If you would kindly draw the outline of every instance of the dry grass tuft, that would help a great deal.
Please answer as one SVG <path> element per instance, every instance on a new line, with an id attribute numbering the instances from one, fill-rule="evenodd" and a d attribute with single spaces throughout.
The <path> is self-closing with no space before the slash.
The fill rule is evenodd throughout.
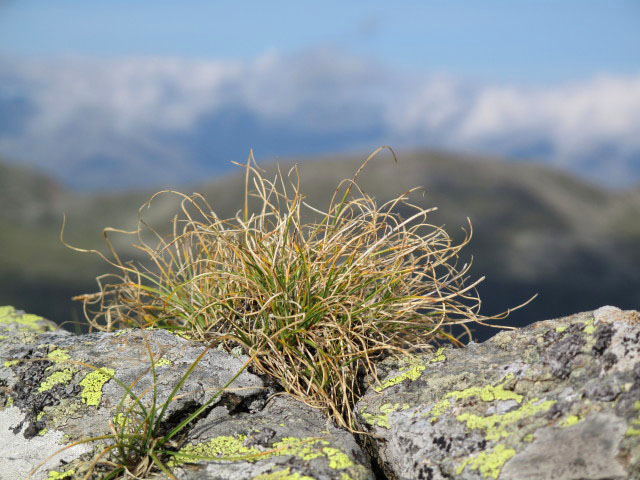
<path id="1" fill-rule="evenodd" d="M 251 156 L 247 162 L 244 208 L 233 219 L 219 219 L 202 196 L 163 191 L 153 196 L 171 193 L 181 197 L 182 214 L 173 221 L 173 233 L 166 238 L 156 235 L 157 245 L 143 241 L 141 232 L 148 228 L 142 221 L 138 233 L 139 247 L 150 258 L 150 266 L 124 264 L 112 248 L 117 275 L 99 277 L 100 293 L 78 298 L 84 301 L 87 318 L 94 329 L 106 330 L 134 326 L 163 328 L 203 340 L 240 346 L 255 359 L 254 367 L 280 382 L 286 391 L 310 405 L 325 409 L 340 425 L 352 428 L 352 408 L 360 393 L 357 377 L 362 374 L 376 375 L 374 359 L 426 348 L 438 341 L 460 342 L 450 334 L 450 326 L 488 320 L 479 315 L 480 301 L 474 288 L 482 279 L 467 285 L 469 264 L 457 267 L 458 252 L 470 241 L 470 230 L 461 243 L 455 244 L 444 229 L 427 223 L 429 210 L 408 203 L 409 191 L 380 206 L 359 188 L 355 180 L 360 170 L 384 147 L 380 147 L 363 164 L 352 179 L 340 182 L 325 212 L 304 203 L 297 169 L 266 180 Z M 308 213 L 319 220 L 305 224 L 302 217 Z M 399 207 L 412 213 L 402 218 L 396 213 Z"/>

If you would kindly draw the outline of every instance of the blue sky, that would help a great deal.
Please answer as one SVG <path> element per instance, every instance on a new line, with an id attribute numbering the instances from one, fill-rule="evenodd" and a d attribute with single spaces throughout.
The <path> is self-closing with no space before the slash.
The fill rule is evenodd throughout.
<path id="1" fill-rule="evenodd" d="M 95 56 L 154 55 L 200 58 L 250 59 L 271 50 L 286 54 L 320 46 L 333 48 L 396 68 L 441 71 L 492 81 L 549 82 L 573 79 L 600 73 L 631 73 L 640 67 L 640 1 L 549 0 L 419 1 L 389 2 L 385 1 L 259 1 L 75 0 L 20 0 L 0 2 L 0 52 L 21 55 L 81 54 Z"/>
<path id="2" fill-rule="evenodd" d="M 397 149 L 432 148 L 545 163 L 580 175 L 605 186 L 632 186 L 640 180 L 640 0 L 571 0 L 313 1 L 0 0 L 0 159 L 31 164 L 77 189 L 128 188 L 198 180 L 204 175 L 218 175 L 253 148 L 260 161 L 289 156 L 370 151 L 385 143 Z"/>

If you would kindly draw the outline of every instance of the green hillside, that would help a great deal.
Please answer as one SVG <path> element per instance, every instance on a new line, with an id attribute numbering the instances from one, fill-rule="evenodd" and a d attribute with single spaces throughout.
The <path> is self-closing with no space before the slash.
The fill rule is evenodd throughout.
<path id="1" fill-rule="evenodd" d="M 540 297 L 526 308 L 513 314 L 512 323 L 521 324 L 609 304 L 630 308 L 640 308 L 640 192 L 610 192 L 585 183 L 566 174 L 534 165 L 505 163 L 490 159 L 431 152 L 399 153 L 399 163 L 394 163 L 389 154 L 382 154 L 371 162 L 359 178 L 359 185 L 381 203 L 414 186 L 424 186 L 424 194 L 413 194 L 414 204 L 440 207 L 432 216 L 432 223 L 445 226 L 451 234 L 461 233 L 468 215 L 473 224 L 473 239 L 462 262 L 473 256 L 475 276 L 488 276 L 480 288 L 484 303 L 484 314 L 496 313 L 525 300 L 536 292 Z M 114 195 L 77 195 L 66 191 L 46 177 L 23 169 L 0 164 L 0 304 L 12 304 L 60 322 L 77 317 L 80 310 L 68 299 L 73 295 L 95 291 L 95 276 L 106 271 L 105 265 L 94 256 L 73 252 L 63 246 L 58 238 L 63 214 L 67 215 L 66 240 L 79 247 L 105 250 L 101 229 L 106 226 L 130 229 L 136 226 L 138 208 L 153 192 L 138 192 Z M 339 181 L 352 176 L 365 156 L 333 156 L 300 161 L 303 191 L 312 205 L 324 208 Z M 242 207 L 243 180 L 240 173 L 203 185 L 179 188 L 185 193 L 202 192 L 220 217 L 231 216 Z M 161 197 L 143 217 L 159 229 L 167 228 L 169 219 L 178 211 L 175 199 Z M 135 255 L 135 250 L 127 247 L 121 234 L 113 237 L 127 257 Z M 287 169 L 294 161 L 281 161 L 281 168 Z"/>

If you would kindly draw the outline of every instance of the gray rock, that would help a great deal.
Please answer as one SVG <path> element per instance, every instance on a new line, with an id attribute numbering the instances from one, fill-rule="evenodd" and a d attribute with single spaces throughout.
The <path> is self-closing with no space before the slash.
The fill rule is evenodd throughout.
<path id="1" fill-rule="evenodd" d="M 502 332 L 487 342 L 460 349 L 443 349 L 411 357 L 385 361 L 378 365 L 380 382 L 372 384 L 355 408 L 357 423 L 368 434 L 359 436 L 364 452 L 351 434 L 334 426 L 324 415 L 287 395 L 279 394 L 263 379 L 246 371 L 199 418 L 185 429 L 178 455 L 169 466 L 179 480 L 322 480 L 397 479 L 498 479 L 505 480 L 640 479 L 640 313 L 604 307 L 596 311 L 540 322 L 520 330 Z M 37 465 L 34 480 L 82 478 L 91 460 L 112 440 L 82 443 L 82 439 L 111 433 L 110 424 L 125 391 L 108 373 L 127 385 L 149 406 L 155 389 L 156 401 L 161 404 L 194 361 L 203 353 L 202 359 L 168 408 L 166 429 L 173 427 L 205 402 L 242 368 L 248 358 L 212 349 L 161 330 L 131 330 L 75 336 L 38 317 L 0 306 L 0 480 L 25 479 Z M 155 383 L 150 373 L 149 348 L 157 361 Z M 376 476 L 370 467 L 369 454 L 381 468 Z M 105 471 L 98 469 L 90 479 L 103 478 Z"/>
<path id="2" fill-rule="evenodd" d="M 53 323 L 8 307 L 0 307 L 0 480 L 26 479 L 31 470 L 44 461 L 32 477 L 36 480 L 52 478 L 82 478 L 88 464 L 109 441 L 80 443 L 72 448 L 60 450 L 86 438 L 111 434 L 109 423 L 119 421 L 113 416 L 126 391 L 109 374 L 130 387 L 146 406 L 151 405 L 154 389 L 150 366 L 149 348 L 156 359 L 155 395 L 157 404 L 164 402 L 186 371 L 205 349 L 202 345 L 161 330 L 127 330 L 115 333 L 98 333 L 76 336 L 58 329 Z M 192 457 L 181 456 L 173 468 L 178 479 L 275 479 L 306 480 L 305 475 L 318 479 L 372 479 L 366 458 L 350 434 L 328 425 L 324 417 L 309 407 L 290 398 L 267 398 L 271 391 L 259 377 L 244 371 L 213 405 L 208 414 L 188 430 L 181 453 L 231 457 L 256 453 L 251 460 L 198 461 Z M 249 358 L 209 348 L 167 409 L 167 428 L 177 424 L 204 403 L 240 370 Z M 103 478 L 99 471 L 90 478 Z M 104 369 L 91 369 L 88 365 Z"/>
<path id="3" fill-rule="evenodd" d="M 380 384 L 370 388 L 356 406 L 356 417 L 362 429 L 373 435 L 364 437 L 368 447 L 390 479 L 472 479 L 489 478 L 507 480 L 640 479 L 640 313 L 604 307 L 595 311 L 537 323 L 524 329 L 502 332 L 483 344 L 471 344 L 465 349 L 441 349 L 436 352 L 380 364 Z"/>

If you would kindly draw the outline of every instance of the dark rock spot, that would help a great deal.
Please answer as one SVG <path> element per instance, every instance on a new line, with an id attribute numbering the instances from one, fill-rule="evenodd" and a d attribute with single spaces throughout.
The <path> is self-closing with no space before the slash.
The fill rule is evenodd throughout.
<path id="1" fill-rule="evenodd" d="M 625 349 L 625 356 L 630 354 L 632 352 L 637 350 L 640 343 L 640 330 L 633 335 L 625 335 L 622 340 L 622 343 Z"/>
<path id="2" fill-rule="evenodd" d="M 10 430 L 16 435 L 21 431 L 24 424 L 24 420 Z"/>
<path id="3" fill-rule="evenodd" d="M 244 442 L 244 445 L 248 447 L 259 446 L 267 447 L 271 445 L 271 441 L 276 434 L 275 430 L 268 428 L 264 428 L 256 433 L 249 435 Z"/>
<path id="4" fill-rule="evenodd" d="M 442 435 L 437 437 L 433 438 L 433 443 L 445 452 L 449 452 L 451 448 L 451 440 L 446 438 Z"/>
<path id="5" fill-rule="evenodd" d="M 610 369 L 617 363 L 618 359 L 616 355 L 611 352 L 609 352 L 602 356 L 602 366 L 605 371 L 607 371 Z"/>
<path id="6" fill-rule="evenodd" d="M 416 465 L 413 466 L 417 469 L 417 478 L 420 480 L 433 480 L 434 476 L 433 468 L 430 466 L 425 465 L 418 467 L 417 463 Z"/>
<path id="7" fill-rule="evenodd" d="M 603 324 L 597 329 L 596 336 L 596 340 L 593 349 L 595 356 L 601 356 L 604 352 L 609 346 L 611 342 L 612 337 L 615 332 L 612 325 L 608 324 Z"/>
<path id="8" fill-rule="evenodd" d="M 617 397 L 620 392 L 615 389 L 610 383 L 606 382 L 602 383 L 599 379 L 595 381 L 590 383 L 585 387 L 584 392 L 584 397 L 591 400 L 604 401 L 613 401 Z"/>
<path id="9" fill-rule="evenodd" d="M 549 409 L 546 414 L 546 418 L 551 419 L 556 419 L 564 415 L 564 413 L 567 409 L 565 405 L 561 402 L 557 402 L 552 405 Z"/>
<path id="10" fill-rule="evenodd" d="M 547 349 L 543 357 L 544 361 L 549 365 L 554 376 L 560 379 L 566 379 L 571 372 L 571 362 L 580 352 L 585 343 L 585 341 L 582 335 L 575 334 L 573 335 L 567 335 L 556 344 Z"/>

